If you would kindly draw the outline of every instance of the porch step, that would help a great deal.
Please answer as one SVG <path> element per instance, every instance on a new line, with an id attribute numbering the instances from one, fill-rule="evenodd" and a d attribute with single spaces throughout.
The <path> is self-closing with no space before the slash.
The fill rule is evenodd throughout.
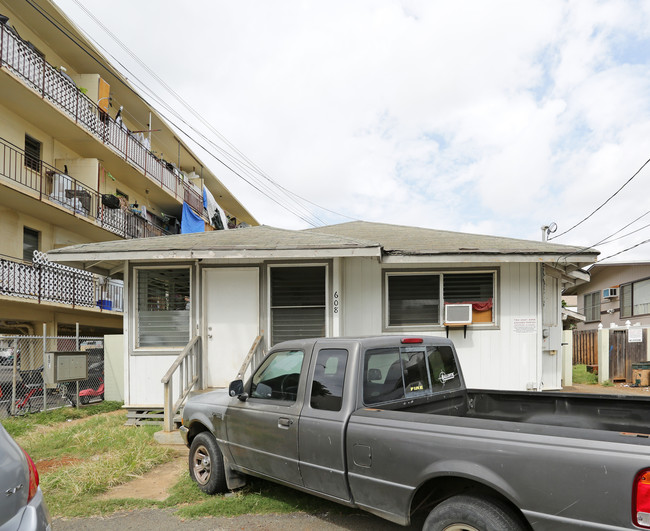
<path id="1" fill-rule="evenodd" d="M 127 420 L 125 425 L 133 425 L 137 426 L 149 424 L 156 425 L 162 425 L 164 418 L 164 409 L 149 408 L 145 409 L 127 408 Z"/>

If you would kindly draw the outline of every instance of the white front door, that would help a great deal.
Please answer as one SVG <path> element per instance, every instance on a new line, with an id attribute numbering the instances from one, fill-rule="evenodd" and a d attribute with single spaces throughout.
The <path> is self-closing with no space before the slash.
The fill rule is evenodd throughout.
<path id="1" fill-rule="evenodd" d="M 205 341 L 207 356 L 204 366 L 206 378 L 205 382 L 208 387 L 227 387 L 230 381 L 234 380 L 242 363 L 259 332 L 259 268 L 217 268 L 204 270 Z"/>

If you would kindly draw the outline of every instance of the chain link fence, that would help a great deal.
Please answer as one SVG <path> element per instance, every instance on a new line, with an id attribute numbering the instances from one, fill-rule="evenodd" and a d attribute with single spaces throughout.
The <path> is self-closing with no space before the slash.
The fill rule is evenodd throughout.
<path id="1" fill-rule="evenodd" d="M 0 418 L 68 406 L 75 406 L 104 399 L 104 342 L 102 337 L 0 336 Z M 88 379 L 84 381 L 45 385 L 43 378 L 43 365 L 46 351 L 86 351 L 88 358 Z"/>

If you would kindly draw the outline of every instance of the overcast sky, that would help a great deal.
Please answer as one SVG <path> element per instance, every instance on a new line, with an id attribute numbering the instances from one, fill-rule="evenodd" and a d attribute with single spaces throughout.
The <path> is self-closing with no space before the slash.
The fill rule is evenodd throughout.
<path id="1" fill-rule="evenodd" d="M 273 180 L 310 201 L 354 219 L 539 240 L 542 225 L 557 222 L 559 235 L 592 212 L 622 186 L 650 157 L 650 3 L 627 1 L 381 1 L 272 1 L 82 0 L 84 6 L 216 129 Z M 552 241 L 575 245 L 594 245 L 650 210 L 650 164 L 616 196 L 585 223 Z M 305 228 L 311 226 L 253 189 L 199 148 L 191 146 L 261 223 L 284 228 Z M 180 110 L 181 106 L 93 21 L 74 0 L 55 0 L 65 13 L 159 95 Z M 596 245 L 603 258 L 650 238 L 650 227 L 613 242 Z M 317 217 L 302 215 L 315 224 L 340 223 L 348 219 L 308 205 Z M 608 261 L 650 260 L 650 243 Z M 615 236 L 621 236 L 650 223 L 650 213 Z M 225 148 L 224 142 L 210 132 L 212 141 Z"/>

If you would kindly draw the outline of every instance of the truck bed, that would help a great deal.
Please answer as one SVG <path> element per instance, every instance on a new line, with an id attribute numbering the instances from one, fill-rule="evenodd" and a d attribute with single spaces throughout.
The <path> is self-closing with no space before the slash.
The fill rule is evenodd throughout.
<path id="1" fill-rule="evenodd" d="M 404 411 L 510 422 L 611 431 L 650 436 L 650 397 L 632 397 L 624 395 L 584 395 L 571 393 L 499 391 L 487 390 L 461 390 L 434 397 L 425 403 L 398 408 Z"/>

